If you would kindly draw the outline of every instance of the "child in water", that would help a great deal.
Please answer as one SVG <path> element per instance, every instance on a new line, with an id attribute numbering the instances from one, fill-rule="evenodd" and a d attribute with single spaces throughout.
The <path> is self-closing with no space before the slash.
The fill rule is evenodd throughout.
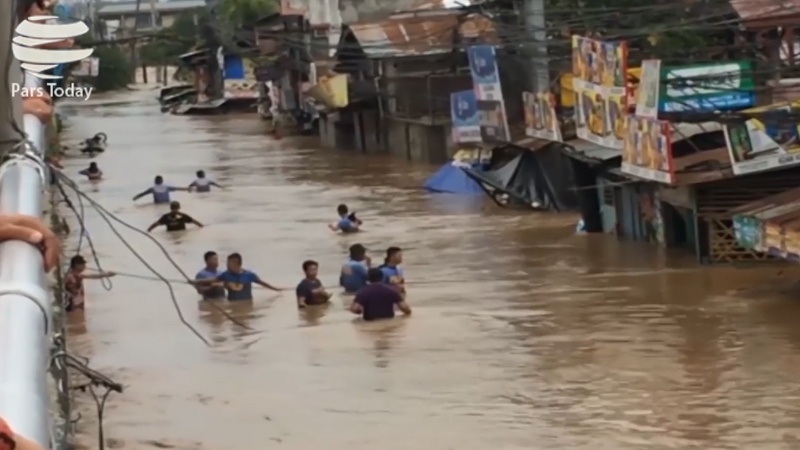
<path id="1" fill-rule="evenodd" d="M 327 226 L 333 231 L 340 231 L 343 233 L 352 233 L 360 231 L 360 226 L 362 225 L 362 221 L 357 218 L 355 211 L 350 213 L 347 204 L 340 204 L 337 208 L 337 213 L 339 217 L 338 221 Z"/>

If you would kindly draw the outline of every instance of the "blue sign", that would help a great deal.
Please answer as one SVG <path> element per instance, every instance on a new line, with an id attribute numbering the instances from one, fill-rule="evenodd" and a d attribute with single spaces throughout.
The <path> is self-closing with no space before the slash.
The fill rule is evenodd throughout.
<path id="1" fill-rule="evenodd" d="M 498 84 L 499 80 L 496 59 L 495 50 L 493 46 L 473 46 L 468 48 L 468 56 L 472 79 L 474 84 Z"/>
<path id="2" fill-rule="evenodd" d="M 472 90 L 451 93 L 451 115 L 453 143 L 460 143 L 481 142 L 480 125 L 480 118 L 478 111 L 476 93 Z"/>
<path id="3" fill-rule="evenodd" d="M 755 106 L 754 82 L 751 62 L 746 61 L 731 61 L 722 63 L 710 63 L 676 67 L 661 67 L 659 90 L 659 112 L 674 112 L 687 111 L 696 112 L 729 111 L 749 108 Z"/>

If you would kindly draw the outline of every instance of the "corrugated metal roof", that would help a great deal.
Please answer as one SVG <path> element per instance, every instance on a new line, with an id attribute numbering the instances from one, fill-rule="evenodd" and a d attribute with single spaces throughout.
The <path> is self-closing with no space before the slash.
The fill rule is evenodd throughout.
<path id="1" fill-rule="evenodd" d="M 800 0 L 730 0 L 730 5 L 744 21 L 762 21 L 790 15 L 797 15 L 800 10 Z"/>
<path id="2" fill-rule="evenodd" d="M 169 1 L 160 1 L 155 4 L 156 11 L 161 12 L 173 12 L 193 9 L 206 8 L 206 0 L 171 0 Z M 106 15 L 114 15 L 135 14 L 137 10 L 137 1 L 128 1 L 126 2 L 118 2 L 101 4 L 97 10 L 97 14 L 101 16 Z M 147 14 L 151 11 L 149 2 L 142 0 L 139 10 L 140 14 Z"/>
<path id="3" fill-rule="evenodd" d="M 482 2 L 484 0 L 415 0 L 411 3 L 410 7 L 396 10 L 398 12 L 434 9 L 455 9 L 466 6 L 476 5 Z"/>
<path id="4" fill-rule="evenodd" d="M 354 24 L 347 26 L 358 41 L 369 58 L 379 58 L 428 55 L 452 51 L 454 30 L 459 26 L 459 15 L 452 14 L 429 17 L 414 16 L 388 19 L 380 22 Z M 476 14 L 470 14 L 462 23 L 459 30 L 461 37 L 483 43 L 496 43 L 497 36 L 493 22 L 487 18 Z"/>
<path id="5" fill-rule="evenodd" d="M 573 139 L 575 140 L 566 141 L 565 144 L 569 149 L 568 153 L 577 158 L 585 160 L 588 162 L 603 162 L 617 157 L 621 157 L 622 153 L 621 150 L 605 147 L 580 139 Z"/>

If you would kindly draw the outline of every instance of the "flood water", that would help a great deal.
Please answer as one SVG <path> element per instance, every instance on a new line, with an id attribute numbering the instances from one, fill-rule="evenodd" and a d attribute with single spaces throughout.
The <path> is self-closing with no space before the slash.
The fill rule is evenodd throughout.
<path id="1" fill-rule="evenodd" d="M 67 142 L 106 132 L 111 148 L 95 159 L 107 177 L 100 183 L 78 182 L 90 195 L 123 220 L 145 229 L 167 208 L 130 200 L 160 173 L 170 184 L 186 186 L 199 168 L 230 189 L 206 194 L 177 193 L 185 211 L 208 226 L 170 236 L 161 228 L 152 233 L 188 274 L 200 270 L 204 251 L 242 252 L 245 266 L 273 284 L 293 289 L 280 295 L 259 289 L 252 307 L 228 311 L 255 331 L 237 326 L 217 312 L 199 309 L 197 295 L 189 285 L 175 285 L 176 298 L 188 322 L 214 344 L 208 348 L 181 324 L 163 282 L 117 276 L 110 291 L 88 280 L 86 317 L 71 317 L 70 350 L 91 358 L 91 365 L 126 385 L 125 393 L 111 395 L 106 413 L 106 435 L 115 448 L 348 450 L 625 449 L 783 449 L 800 447 L 800 330 L 796 297 L 770 288 L 799 274 L 770 269 L 702 269 L 688 256 L 666 254 L 651 245 L 620 242 L 609 236 L 573 236 L 576 216 L 505 211 L 492 205 L 426 194 L 418 187 L 437 168 L 351 152 L 317 149 L 312 139 L 273 140 L 255 115 L 195 118 L 159 114 L 153 92 L 137 92 L 68 108 Z M 346 311 L 347 297 L 336 295 L 334 305 L 322 311 L 298 313 L 293 288 L 302 277 L 301 264 L 306 258 L 320 261 L 322 281 L 335 290 L 339 266 L 354 242 L 365 243 L 376 261 L 390 244 L 403 247 L 412 317 L 374 324 L 362 324 Z M 93 210 L 86 222 L 104 269 L 150 276 Z M 356 236 L 336 236 L 326 228 L 340 202 L 358 211 L 368 231 Z M 122 234 L 164 277 L 181 278 L 154 243 L 126 230 Z M 88 394 L 79 394 L 79 445 L 96 449 L 96 421 Z M 89 164 L 87 158 L 73 157 L 64 161 L 70 176 Z"/>

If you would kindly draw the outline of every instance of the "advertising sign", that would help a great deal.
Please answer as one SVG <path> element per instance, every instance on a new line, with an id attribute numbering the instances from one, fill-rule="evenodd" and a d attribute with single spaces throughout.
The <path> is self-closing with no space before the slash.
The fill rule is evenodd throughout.
<path id="1" fill-rule="evenodd" d="M 558 142 L 564 142 L 561 134 L 560 123 L 556 114 L 556 102 L 555 97 L 552 93 L 546 92 L 537 93 L 523 92 L 523 100 L 526 131 L 526 136 Z"/>
<path id="2" fill-rule="evenodd" d="M 650 118 L 627 116 L 626 125 L 626 131 L 623 150 L 621 171 L 642 178 L 672 185 L 675 181 L 675 173 L 671 150 L 672 132 L 671 126 L 668 122 Z"/>
<path id="3" fill-rule="evenodd" d="M 482 141 L 481 133 L 480 120 L 475 92 L 472 90 L 456 92 L 451 94 L 451 110 L 452 132 L 452 139 L 454 144 L 467 143 L 477 143 Z"/>
<path id="4" fill-rule="evenodd" d="M 741 123 L 725 125 L 723 129 L 734 174 L 740 175 L 800 165 L 800 144 L 799 140 L 800 130 L 799 124 L 788 122 L 779 118 L 774 121 L 753 118 Z M 748 110 L 748 112 L 791 111 L 793 105 L 783 104 Z M 800 106 L 798 102 L 795 107 Z"/>
<path id="5" fill-rule="evenodd" d="M 508 142 L 510 138 L 500 80 L 494 46 L 471 46 L 467 50 L 471 74 L 479 111 L 481 111 L 481 132 L 482 136 L 489 138 L 491 142 L 503 141 Z"/>
<path id="6" fill-rule="evenodd" d="M 627 103 L 627 43 L 594 40 L 575 35 L 572 39 L 572 54 L 573 86 L 576 98 L 576 132 L 579 138 L 607 147 L 623 149 Z"/>
<path id="7" fill-rule="evenodd" d="M 699 112 L 736 110 L 751 107 L 755 104 L 754 85 L 751 62 L 747 61 L 705 64 L 676 67 L 661 67 L 660 74 L 659 111 L 666 112 L 692 111 Z"/>
<path id="8" fill-rule="evenodd" d="M 643 60 L 640 72 L 640 81 L 636 91 L 636 108 L 635 112 L 636 116 L 657 119 L 659 110 L 660 77 L 661 67 L 661 60 Z"/>

